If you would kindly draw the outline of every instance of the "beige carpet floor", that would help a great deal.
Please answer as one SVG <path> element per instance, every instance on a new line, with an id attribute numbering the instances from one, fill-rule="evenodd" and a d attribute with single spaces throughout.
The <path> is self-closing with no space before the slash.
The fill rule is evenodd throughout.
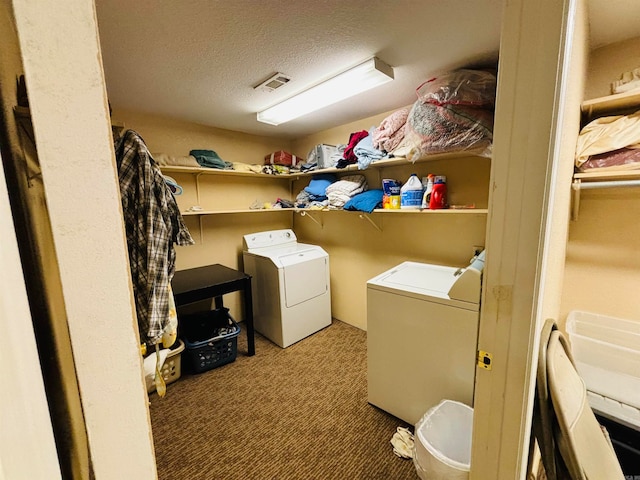
<path id="1" fill-rule="evenodd" d="M 200 374 L 189 374 L 183 364 L 181 379 L 167 386 L 167 396 L 162 399 L 154 393 L 149 396 L 155 449 L 160 480 L 322 480 L 327 479 L 418 480 L 412 460 L 402 459 L 394 455 L 390 441 L 398 426 L 407 426 L 404 422 L 367 403 L 366 354 L 366 332 L 334 319 L 333 325 L 283 350 L 260 335 L 256 334 L 256 356 L 246 356 L 246 334 L 243 329 L 238 340 L 238 352 L 235 362 Z"/>

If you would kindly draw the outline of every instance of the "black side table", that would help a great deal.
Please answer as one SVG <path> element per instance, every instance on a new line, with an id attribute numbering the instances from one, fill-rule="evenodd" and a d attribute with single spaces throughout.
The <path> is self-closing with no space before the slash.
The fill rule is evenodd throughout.
<path id="1" fill-rule="evenodd" d="M 223 308 L 223 295 L 228 293 L 243 290 L 244 313 L 247 332 L 248 356 L 255 355 L 255 348 L 251 280 L 251 276 L 247 274 L 219 264 L 215 264 L 175 272 L 172 282 L 172 286 L 176 307 L 185 305 L 210 298 L 214 298 L 216 308 Z"/>

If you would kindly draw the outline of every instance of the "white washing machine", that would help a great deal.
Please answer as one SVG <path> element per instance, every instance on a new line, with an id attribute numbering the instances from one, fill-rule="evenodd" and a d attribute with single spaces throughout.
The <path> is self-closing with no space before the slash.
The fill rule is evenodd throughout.
<path id="1" fill-rule="evenodd" d="M 411 262 L 405 262 L 367 281 L 368 402 L 413 425 L 431 408 L 444 399 L 455 400 L 472 406 L 473 400 L 482 269 L 484 253 L 467 268 L 459 268 Z"/>
<path id="2" fill-rule="evenodd" d="M 331 324 L 330 278 L 329 273 L 329 255 L 320 246 L 300 243 L 292 230 L 286 229 L 261 232 L 245 235 L 243 252 L 244 272 L 252 276 L 252 288 L 255 329 L 260 333 L 281 347 L 285 348 Z"/>

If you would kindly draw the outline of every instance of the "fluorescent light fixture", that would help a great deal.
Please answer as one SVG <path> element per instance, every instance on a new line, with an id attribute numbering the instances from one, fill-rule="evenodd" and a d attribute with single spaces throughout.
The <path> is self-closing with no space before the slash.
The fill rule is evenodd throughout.
<path id="1" fill-rule="evenodd" d="M 366 61 L 296 95 L 257 114 L 257 121 L 273 125 L 278 125 L 325 107 L 393 80 L 394 76 L 392 68 L 377 58 L 373 57 Z"/>

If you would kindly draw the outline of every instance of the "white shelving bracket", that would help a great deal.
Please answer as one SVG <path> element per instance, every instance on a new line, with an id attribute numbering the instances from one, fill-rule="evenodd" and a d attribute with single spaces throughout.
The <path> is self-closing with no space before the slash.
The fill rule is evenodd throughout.
<path id="1" fill-rule="evenodd" d="M 197 173 L 195 179 L 196 187 L 197 205 L 201 205 L 200 194 L 200 188 L 199 177 L 203 174 L 201 173 Z"/>
<path id="2" fill-rule="evenodd" d="M 365 213 L 358 214 L 360 219 L 365 219 L 376 229 L 381 232 L 382 232 L 382 229 L 378 224 L 377 225 L 369 215 Z"/>
<path id="3" fill-rule="evenodd" d="M 574 179 L 572 183 L 572 198 L 571 215 L 571 219 L 576 222 L 578 218 L 579 207 L 580 201 L 580 197 L 581 179 Z"/>
<path id="4" fill-rule="evenodd" d="M 306 217 L 313 221 L 315 223 L 321 228 L 323 228 L 323 226 L 322 222 L 321 222 L 315 218 L 306 211 L 302 210 L 304 211 L 297 211 L 300 215 L 302 217 Z"/>

